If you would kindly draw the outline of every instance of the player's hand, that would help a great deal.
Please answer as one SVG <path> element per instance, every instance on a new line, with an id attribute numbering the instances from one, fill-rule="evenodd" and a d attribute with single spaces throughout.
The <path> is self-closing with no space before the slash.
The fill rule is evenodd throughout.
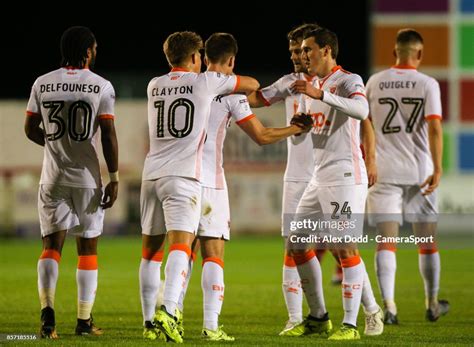
<path id="1" fill-rule="evenodd" d="M 422 191 L 422 195 L 428 195 L 434 192 L 434 191 L 439 185 L 442 173 L 440 171 L 436 171 L 426 179 L 420 187 L 422 189 L 425 187 L 428 187 L 423 191 Z"/>
<path id="2" fill-rule="evenodd" d="M 322 99 L 323 93 L 321 89 L 316 88 L 310 83 L 306 81 L 302 80 L 298 80 L 294 82 L 293 82 L 291 86 L 290 87 L 291 92 L 294 94 L 298 94 L 298 93 L 307 95 L 311 97 L 311 98 L 318 99 L 318 100 Z"/>
<path id="3" fill-rule="evenodd" d="M 303 113 L 298 113 L 293 116 L 293 117 L 290 122 L 291 125 L 295 125 L 302 129 L 302 132 L 308 132 L 313 126 L 313 119 L 311 115 Z"/>
<path id="4" fill-rule="evenodd" d="M 373 186 L 376 182 L 378 177 L 377 167 L 376 166 L 375 161 L 366 161 L 366 165 L 368 180 L 368 187 L 369 187 Z"/>
<path id="5" fill-rule="evenodd" d="M 109 182 L 105 188 L 104 193 L 102 200 L 101 206 L 104 210 L 105 209 L 112 207 L 117 198 L 118 194 L 118 182 Z"/>

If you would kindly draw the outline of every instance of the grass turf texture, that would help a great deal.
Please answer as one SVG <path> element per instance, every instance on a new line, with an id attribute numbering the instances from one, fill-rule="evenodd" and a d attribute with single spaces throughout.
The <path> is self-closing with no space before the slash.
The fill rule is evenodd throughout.
<path id="1" fill-rule="evenodd" d="M 99 243 L 99 284 L 94 313 L 96 324 L 104 329 L 104 336 L 87 338 L 73 336 L 76 319 L 76 294 L 75 271 L 77 260 L 74 239 L 68 238 L 63 252 L 55 303 L 57 330 L 61 339 L 57 341 L 44 341 L 6 342 L 4 334 L 37 334 L 39 326 L 39 307 L 36 266 L 41 247 L 40 240 L 2 240 L 0 246 L 0 327 L 1 345 L 89 345 L 112 346 L 123 345 L 144 346 L 159 343 L 143 340 L 141 308 L 139 296 L 138 271 L 141 253 L 141 242 L 139 238 L 103 238 Z M 284 301 L 281 291 L 281 277 L 283 240 L 278 237 L 265 237 L 248 236 L 236 237 L 226 245 L 225 268 L 226 292 L 220 323 L 225 325 L 224 329 L 236 339 L 233 346 L 258 345 L 293 345 L 338 344 L 318 337 L 289 338 L 277 336 L 287 319 Z M 423 283 L 418 271 L 418 261 L 416 250 L 398 250 L 397 255 L 398 263 L 396 293 L 400 325 L 386 327 L 384 334 L 378 337 L 363 337 L 359 342 L 351 342 L 350 345 L 434 345 L 450 344 L 465 345 L 474 343 L 473 266 L 474 248 L 441 250 L 442 265 L 440 298 L 448 298 L 451 304 L 451 312 L 436 323 L 425 322 Z M 185 344 L 205 344 L 200 337 L 202 322 L 202 297 L 200 285 L 201 262 L 199 258 L 195 265 L 185 304 Z M 334 267 L 334 261 L 328 253 L 322 263 L 325 295 L 327 307 L 334 325 L 339 327 L 342 317 L 342 302 L 340 287 L 329 284 Z M 380 299 L 373 265 L 373 250 L 362 251 L 378 303 Z M 358 322 L 361 336 L 364 328 L 363 314 L 361 309 Z"/>

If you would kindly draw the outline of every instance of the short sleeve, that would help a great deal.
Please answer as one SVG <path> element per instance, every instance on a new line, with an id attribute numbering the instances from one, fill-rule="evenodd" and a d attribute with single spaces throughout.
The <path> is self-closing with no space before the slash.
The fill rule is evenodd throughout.
<path id="1" fill-rule="evenodd" d="M 344 85 L 344 92 L 343 97 L 351 98 L 357 95 L 362 95 L 360 96 L 366 97 L 366 92 L 364 84 L 362 79 L 359 75 L 355 74 L 351 74 L 346 77 L 346 79 Z"/>
<path id="2" fill-rule="evenodd" d="M 237 124 L 241 124 L 248 120 L 249 120 L 255 116 L 252 111 L 249 104 L 247 97 L 243 95 L 235 95 L 230 103 L 230 110 L 231 116 Z"/>
<path id="3" fill-rule="evenodd" d="M 102 92 L 99 107 L 97 114 L 99 119 L 114 119 L 115 92 L 113 87 L 111 83 L 107 82 Z"/>
<path id="4" fill-rule="evenodd" d="M 268 105 L 270 105 L 283 100 L 287 97 L 291 95 L 289 87 L 288 79 L 284 76 L 275 82 L 271 85 L 264 88 L 259 91 L 262 97 Z"/>
<path id="5" fill-rule="evenodd" d="M 442 111 L 440 91 L 439 83 L 434 79 L 430 78 L 426 85 L 426 96 L 424 108 L 424 116 L 426 120 L 435 119 L 442 119 Z"/>
<path id="6" fill-rule="evenodd" d="M 233 92 L 239 87 L 240 77 L 236 75 L 227 75 L 222 73 L 214 72 L 206 72 L 207 83 L 210 92 L 214 94 L 221 95 L 229 94 Z"/>
<path id="7" fill-rule="evenodd" d="M 31 89 L 30 97 L 27 105 L 26 114 L 28 116 L 36 116 L 41 114 L 40 109 L 40 105 L 39 100 L 37 94 L 37 83 L 36 80 Z"/>

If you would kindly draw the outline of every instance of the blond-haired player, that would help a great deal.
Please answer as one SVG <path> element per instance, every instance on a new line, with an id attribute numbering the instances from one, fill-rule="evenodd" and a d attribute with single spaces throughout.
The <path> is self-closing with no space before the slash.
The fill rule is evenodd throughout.
<path id="1" fill-rule="evenodd" d="M 419 33 L 412 29 L 403 29 L 398 32 L 394 52 L 396 63 L 392 68 L 377 73 L 370 78 L 367 84 L 367 93 L 376 134 L 376 158 L 379 169 L 379 180 L 369 191 L 368 199 L 369 223 L 377 226 L 378 233 L 384 236 L 398 236 L 398 229 L 404 220 L 412 223 L 414 234 L 418 236 L 435 236 L 438 209 L 436 192 L 442 173 L 442 115 L 439 84 L 435 79 L 417 71 L 423 57 L 423 39 Z M 447 301 L 438 299 L 440 271 L 440 257 L 435 243 L 419 244 L 419 269 L 424 282 L 426 303 L 426 320 L 435 321 L 450 309 Z M 385 307 L 385 324 L 398 324 L 397 309 L 394 298 L 396 263 L 396 243 L 380 243 L 377 248 L 376 259 L 377 276 Z"/>
<path id="2" fill-rule="evenodd" d="M 104 209 L 111 207 L 116 199 L 118 190 L 118 148 L 114 124 L 114 112 L 115 92 L 110 82 L 90 71 L 94 64 L 97 45 L 94 35 L 87 27 L 69 27 L 61 36 L 61 68 L 39 77 L 33 85 L 27 108 L 25 131 L 29 139 L 44 147 L 44 157 L 38 197 L 38 205 L 43 246 L 43 251 L 38 262 L 38 285 L 41 307 L 41 338 L 58 338 L 55 327 L 54 298 L 62 249 L 67 232 L 76 236 L 78 255 L 79 256 L 76 276 L 78 291 L 78 306 L 76 335 L 101 335 L 102 331 L 93 324 L 91 312 L 96 295 L 98 274 L 97 253 L 97 243 L 103 227 Z M 110 180 L 103 193 L 99 162 L 96 151 L 97 131 L 100 126 L 101 132 L 101 143 L 110 176 Z"/>
<path id="3" fill-rule="evenodd" d="M 144 164 L 141 193 L 141 219 L 143 239 L 143 250 L 139 274 L 142 308 L 145 327 L 143 337 L 151 339 L 162 338 L 160 331 L 170 340 L 179 343 L 183 341 L 177 326 L 177 305 L 187 273 L 192 240 L 198 227 L 201 211 L 201 198 L 202 156 L 209 116 L 211 102 L 217 95 L 235 92 L 250 92 L 258 89 L 259 84 L 254 78 L 211 72 L 201 73 L 201 50 L 204 46 L 201 37 L 193 32 L 185 31 L 170 34 L 164 43 L 163 48 L 171 69 L 169 73 L 152 79 L 147 87 L 150 148 Z M 169 253 L 166 265 L 162 308 L 155 314 L 155 307 L 160 279 L 160 271 L 165 235 L 169 243 Z"/>

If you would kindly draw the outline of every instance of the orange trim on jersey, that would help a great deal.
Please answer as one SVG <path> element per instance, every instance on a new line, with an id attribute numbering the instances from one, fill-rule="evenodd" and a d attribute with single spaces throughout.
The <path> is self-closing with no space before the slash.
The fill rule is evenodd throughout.
<path id="1" fill-rule="evenodd" d="M 191 250 L 189 246 L 185 244 L 174 244 L 170 246 L 169 250 L 170 254 L 172 251 L 182 251 L 186 253 L 189 258 L 191 255 Z"/>
<path id="2" fill-rule="evenodd" d="M 320 88 L 322 88 L 322 87 L 328 78 L 331 76 L 337 71 L 343 68 L 339 65 L 338 65 L 336 66 L 335 66 L 331 69 L 331 73 L 330 73 L 320 81 Z"/>
<path id="3" fill-rule="evenodd" d="M 285 254 L 284 259 L 284 265 L 288 267 L 296 267 L 296 263 L 293 257 Z"/>
<path id="4" fill-rule="evenodd" d="M 303 254 L 294 254 L 293 257 L 294 260 L 296 265 L 301 265 L 309 261 L 314 257 L 316 257 L 315 251 L 311 250 L 309 251 L 308 251 Z"/>
<path id="5" fill-rule="evenodd" d="M 77 268 L 81 270 L 97 270 L 98 268 L 97 255 L 84 255 L 78 257 L 78 263 Z"/>
<path id="6" fill-rule="evenodd" d="M 173 67 L 171 70 L 171 72 L 190 72 L 190 70 L 184 68 L 178 67 Z"/>
<path id="7" fill-rule="evenodd" d="M 381 251 L 384 250 L 389 251 L 396 252 L 397 249 L 396 244 L 397 243 L 392 243 L 389 242 L 385 243 L 378 243 L 377 246 L 377 251 Z"/>
<path id="8" fill-rule="evenodd" d="M 203 267 L 206 262 L 213 262 L 220 266 L 222 268 L 224 268 L 224 261 L 219 258 L 215 257 L 208 257 L 204 259 L 203 260 Z"/>
<path id="9" fill-rule="evenodd" d="M 89 70 L 89 68 L 85 68 L 70 66 L 64 66 L 66 67 L 61 67 L 68 70 Z"/>
<path id="10" fill-rule="evenodd" d="M 236 83 L 233 89 L 232 93 L 235 93 L 239 87 L 241 82 L 241 79 L 239 75 L 236 75 Z"/>
<path id="11" fill-rule="evenodd" d="M 257 116 L 254 114 L 250 114 L 252 115 L 247 116 L 244 118 L 236 122 L 236 124 L 240 125 L 241 124 L 246 122 L 255 117 Z"/>
<path id="12" fill-rule="evenodd" d="M 191 260 L 194 262 L 195 261 L 197 256 L 195 252 L 192 251 L 191 254 Z"/>
<path id="13" fill-rule="evenodd" d="M 261 99 L 264 103 L 265 106 L 270 106 L 271 104 L 263 95 L 263 94 L 260 89 L 259 91 L 258 89 L 257 93 L 257 97 L 261 98 Z"/>
<path id="14" fill-rule="evenodd" d="M 362 93 L 358 92 L 353 92 L 355 93 L 350 94 L 348 98 L 351 98 L 352 96 L 359 95 L 364 96 L 362 97 L 366 98 L 366 95 Z"/>
<path id="15" fill-rule="evenodd" d="M 396 65 L 392 66 L 392 68 L 403 69 L 412 69 L 416 70 L 416 67 L 408 65 Z"/>
<path id="16" fill-rule="evenodd" d="M 148 260 L 154 261 L 157 262 L 161 262 L 163 258 L 164 252 L 162 251 L 157 250 L 153 251 L 151 249 L 147 248 L 142 248 L 142 258 Z"/>
<path id="17" fill-rule="evenodd" d="M 353 267 L 361 263 L 361 259 L 359 255 L 358 255 L 348 258 L 344 258 L 340 259 L 341 263 L 341 266 L 344 268 Z"/>
<path id="18" fill-rule="evenodd" d="M 110 114 L 102 114 L 97 116 L 99 117 L 97 118 L 102 119 L 114 119 L 115 117 L 114 115 Z"/>
<path id="19" fill-rule="evenodd" d="M 425 116 L 425 119 L 427 120 L 440 119 L 441 121 L 442 117 L 441 115 L 434 114 L 429 115 Z"/>
<path id="20" fill-rule="evenodd" d="M 27 109 L 26 114 L 26 116 L 40 116 L 40 114 L 35 112 L 29 111 Z"/>
<path id="21" fill-rule="evenodd" d="M 306 81 L 308 82 L 312 82 L 312 81 L 314 77 L 306 74 L 304 72 L 303 75 Z"/>
<path id="22" fill-rule="evenodd" d="M 52 259 L 59 263 L 61 258 L 61 254 L 57 251 L 53 249 L 47 249 L 43 250 L 40 256 L 40 259 Z"/>

